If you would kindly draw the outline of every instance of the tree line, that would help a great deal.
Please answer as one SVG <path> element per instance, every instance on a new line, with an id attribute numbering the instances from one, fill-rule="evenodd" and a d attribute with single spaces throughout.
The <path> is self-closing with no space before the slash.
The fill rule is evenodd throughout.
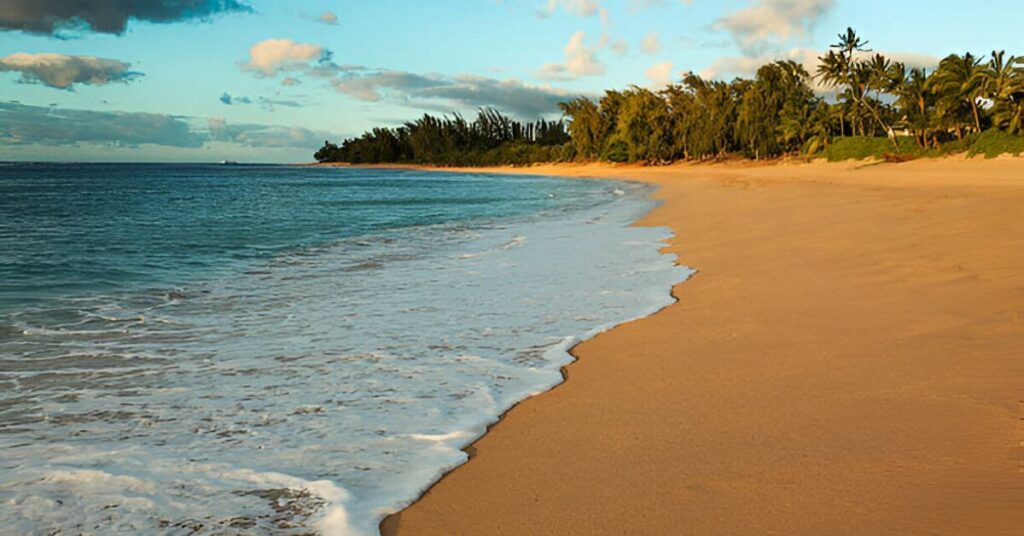
<path id="1" fill-rule="evenodd" d="M 523 124 L 487 108 L 471 123 L 458 116 L 441 118 L 428 116 L 394 129 L 376 129 L 337 147 L 329 143 L 315 155 L 317 160 L 357 163 L 411 163 L 453 165 L 521 164 L 542 161 L 592 161 L 666 163 L 674 161 L 717 159 L 736 154 L 752 159 L 771 158 L 789 154 L 818 154 L 844 138 L 886 140 L 891 153 L 935 151 L 946 145 L 960 147 L 987 131 L 1014 137 L 1018 148 L 1024 132 L 1024 60 L 996 50 L 986 58 L 967 53 L 947 55 L 933 71 L 911 67 L 870 50 L 854 30 L 848 28 L 819 60 L 815 74 L 793 61 L 775 61 L 759 68 L 753 79 L 737 78 L 729 82 L 705 79 L 694 73 L 685 74 L 680 82 L 657 91 L 640 87 L 607 91 L 598 100 L 580 97 L 561 104 L 562 120 Z"/>
<path id="2" fill-rule="evenodd" d="M 340 146 L 328 142 L 313 155 L 320 162 L 345 162 L 355 164 L 395 163 L 409 163 L 439 165 L 485 165 L 524 164 L 542 161 L 555 161 L 562 157 L 563 148 L 570 140 L 562 120 L 541 120 L 524 124 L 493 109 L 481 109 L 474 121 L 468 121 L 458 114 L 448 117 L 436 117 L 427 115 L 396 128 L 375 128 L 359 137 L 345 140 Z"/>

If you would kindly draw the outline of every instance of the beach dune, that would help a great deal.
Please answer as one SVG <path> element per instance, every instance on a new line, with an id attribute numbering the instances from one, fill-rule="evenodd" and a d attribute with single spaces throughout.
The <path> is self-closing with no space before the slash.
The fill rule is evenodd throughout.
<path id="1" fill-rule="evenodd" d="M 1024 533 L 1024 477 L 1021 452 L 1024 387 L 1024 159 L 971 160 L 952 158 L 899 164 L 715 164 L 649 168 L 571 165 L 528 168 L 528 173 L 632 179 L 657 184 L 662 205 L 639 224 L 671 227 L 677 235 L 666 248 L 699 273 L 673 290 L 680 302 L 654 315 L 613 329 L 575 348 L 579 360 L 567 368 L 568 381 L 552 391 L 523 402 L 469 449 L 473 458 L 430 489 L 420 501 L 381 524 L 384 534 L 414 535 L 591 534 L 911 534 L 988 535 Z"/>

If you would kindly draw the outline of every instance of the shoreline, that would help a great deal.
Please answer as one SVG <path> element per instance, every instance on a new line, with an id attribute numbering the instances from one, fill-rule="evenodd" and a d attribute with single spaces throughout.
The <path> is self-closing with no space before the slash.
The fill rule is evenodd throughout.
<path id="1" fill-rule="evenodd" d="M 672 263 L 674 268 L 684 271 L 679 281 L 671 285 L 666 293 L 667 303 L 653 306 L 635 315 L 624 320 L 598 325 L 579 337 L 571 336 L 574 340 L 572 344 L 558 350 L 568 356 L 569 361 L 557 368 L 562 379 L 557 383 L 520 399 L 496 416 L 495 420 L 486 426 L 483 432 L 469 443 L 459 449 L 467 455 L 466 461 L 445 471 L 425 488 L 410 504 L 398 512 L 386 515 L 379 524 L 380 536 L 392 536 L 398 533 L 398 518 L 401 512 L 413 506 L 425 495 L 476 456 L 476 444 L 501 424 L 505 417 L 519 406 L 537 397 L 551 393 L 567 383 L 569 379 L 569 367 L 578 362 L 580 357 L 577 353 L 577 348 L 594 338 L 623 326 L 654 315 L 680 302 L 675 289 L 696 275 L 699 271 L 680 262 L 678 255 L 674 255 Z M 437 168 L 414 166 L 401 166 L 376 165 L 358 167 L 370 169 L 398 169 L 453 173 L 519 174 L 512 171 L 505 173 L 496 170 L 500 168 Z M 639 226 L 641 221 L 658 208 L 659 202 L 656 195 L 659 188 L 645 181 L 615 178 L 563 177 L 590 180 L 606 180 L 639 184 L 649 188 L 648 197 L 652 202 L 652 209 L 632 222 L 629 226 Z M 663 247 L 658 250 L 661 255 L 666 254 L 667 241 L 675 239 L 675 231 L 671 229 L 671 235 L 662 241 Z"/>
<path id="2" fill-rule="evenodd" d="M 668 225 L 675 233 L 665 250 L 702 272 L 671 289 L 677 302 L 650 316 L 622 324 L 573 347 L 563 384 L 515 405 L 466 450 L 471 460 L 443 476 L 410 506 L 382 521 L 382 534 L 527 532 L 658 531 L 683 529 L 695 533 L 814 533 L 913 532 L 997 534 L 1014 529 L 1016 507 L 1024 504 L 1016 468 L 1016 399 L 1024 386 L 1024 369 L 1011 357 L 1021 341 L 1020 317 L 1024 299 L 1012 281 L 1021 279 L 1024 263 L 1019 216 L 1024 205 L 1024 158 L 975 159 L 949 158 L 894 164 L 687 164 L 653 168 L 576 164 L 514 168 L 459 168 L 442 170 L 640 180 L 660 186 L 654 197 L 663 202 L 636 225 Z M 842 311 L 848 334 L 799 313 L 789 318 L 769 309 L 789 309 L 783 296 L 736 311 L 736 291 L 752 283 L 737 250 L 742 245 L 782 250 L 792 234 L 825 252 L 805 259 L 859 278 L 853 284 L 820 271 L 802 282 L 822 292 L 803 292 L 797 304 L 831 318 L 829 305 Z M 834 384 L 835 390 L 819 394 L 845 410 L 781 390 L 765 378 L 779 376 L 764 364 L 791 370 L 776 379 L 817 393 L 816 384 Z M 766 211 L 781 217 L 761 220 L 772 230 L 753 242 L 735 231 L 750 230 L 730 217 Z M 673 399 L 654 404 L 643 391 L 623 394 L 615 385 L 638 379 Z M 840 248 L 816 235 L 816 225 L 849 238 L 867 233 L 874 239 Z M 975 248 L 967 263 L 939 267 L 942 255 Z M 879 326 L 877 302 L 907 293 Z M 896 224 L 909 224 L 928 241 L 886 238 L 902 228 Z M 793 280 L 782 270 L 761 280 L 761 291 Z M 923 248 L 936 263 L 914 264 L 906 249 Z M 870 353 L 888 347 L 893 370 L 885 370 Z M 759 319 L 793 338 L 766 337 Z M 768 265 L 791 265 L 786 255 L 757 258 Z M 822 340 L 804 327 L 807 322 L 833 334 Z M 721 360 L 742 362 L 723 377 Z M 753 419 L 731 410 L 740 398 Z M 657 350 L 686 351 L 669 362 Z M 802 419 L 785 419 L 783 409 L 801 410 Z M 831 303 L 837 290 L 846 291 L 849 301 Z M 760 399 L 737 389 L 739 382 L 761 394 Z M 605 422 L 604 434 L 581 415 Z M 747 458 L 773 458 L 777 463 L 750 464 Z M 603 486 L 630 492 L 606 497 Z M 754 435 L 763 451 L 746 449 Z M 665 327 L 682 330 L 680 337 L 667 336 Z M 703 398 L 685 388 L 719 394 Z M 792 350 L 822 353 L 820 360 Z M 662 409 L 674 402 L 683 413 Z M 777 204 L 797 212 L 774 212 Z M 951 326 L 957 315 L 968 320 Z"/>

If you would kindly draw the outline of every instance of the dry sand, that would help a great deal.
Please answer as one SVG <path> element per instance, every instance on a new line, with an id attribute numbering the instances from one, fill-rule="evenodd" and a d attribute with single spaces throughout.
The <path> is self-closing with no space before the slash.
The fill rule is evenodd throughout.
<path id="1" fill-rule="evenodd" d="M 1024 158 L 988 160 L 947 159 L 894 164 L 677 165 L 669 167 L 549 166 L 526 169 L 529 173 L 635 179 L 659 185 L 663 204 L 640 224 L 671 227 L 677 234 L 666 249 L 700 272 L 673 290 L 680 302 L 653 316 L 618 327 L 577 347 L 566 384 L 518 405 L 469 450 L 473 457 L 430 489 L 421 500 L 381 525 L 386 535 L 625 534 L 747 535 L 1024 534 L 1021 402 L 1024 398 Z"/>

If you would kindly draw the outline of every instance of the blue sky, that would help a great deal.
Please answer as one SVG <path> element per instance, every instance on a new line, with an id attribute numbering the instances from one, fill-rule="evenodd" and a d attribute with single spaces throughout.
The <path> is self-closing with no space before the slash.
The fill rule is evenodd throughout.
<path id="1" fill-rule="evenodd" d="M 105 0 L 5 0 L 0 6 L 0 160 L 207 161 L 307 161 L 325 137 L 336 141 L 380 124 L 394 125 L 427 112 L 471 111 L 488 104 L 525 118 L 554 112 L 558 100 L 633 84 L 657 87 L 689 70 L 711 77 L 745 76 L 769 59 L 792 58 L 813 66 L 814 57 L 848 26 L 854 26 L 877 49 L 913 65 L 928 66 L 945 54 L 969 50 L 982 55 L 996 48 L 1024 54 L 1019 24 L 1024 18 L 1024 4 L 1017 0 L 963 1 L 797 0 L 293 0 L 178 0 L 140 0 L 123 13 L 100 12 Z"/>

